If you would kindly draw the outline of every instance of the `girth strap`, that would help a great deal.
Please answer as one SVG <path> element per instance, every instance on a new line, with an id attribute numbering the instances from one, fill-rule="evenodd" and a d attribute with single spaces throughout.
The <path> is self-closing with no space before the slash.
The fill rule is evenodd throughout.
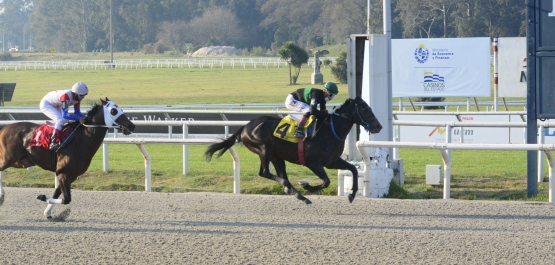
<path id="1" fill-rule="evenodd" d="M 298 155 L 299 159 L 298 160 L 299 164 L 304 166 L 305 165 L 304 154 L 304 143 L 303 138 L 299 137 L 298 140 Z"/>

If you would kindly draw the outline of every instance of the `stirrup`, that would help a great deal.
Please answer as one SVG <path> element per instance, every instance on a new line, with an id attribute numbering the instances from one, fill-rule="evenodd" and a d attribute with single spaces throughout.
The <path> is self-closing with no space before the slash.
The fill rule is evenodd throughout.
<path id="1" fill-rule="evenodd" d="M 49 146 L 49 150 L 51 151 L 55 151 L 59 149 L 61 145 L 62 144 L 56 143 L 51 143 Z"/>

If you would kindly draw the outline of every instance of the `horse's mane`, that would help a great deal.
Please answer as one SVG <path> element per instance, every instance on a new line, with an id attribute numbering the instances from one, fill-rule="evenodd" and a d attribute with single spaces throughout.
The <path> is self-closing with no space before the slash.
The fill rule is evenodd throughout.
<path id="1" fill-rule="evenodd" d="M 347 106 L 353 101 L 354 101 L 354 99 L 348 98 L 347 98 L 345 102 L 340 106 L 339 107 L 336 111 L 336 112 L 340 112 L 339 113 Z"/>
<path id="2" fill-rule="evenodd" d="M 96 115 L 99 110 L 103 105 L 98 103 L 94 103 L 92 107 L 87 113 L 86 117 L 85 118 L 85 122 L 89 122 L 93 120 L 91 119 Z"/>

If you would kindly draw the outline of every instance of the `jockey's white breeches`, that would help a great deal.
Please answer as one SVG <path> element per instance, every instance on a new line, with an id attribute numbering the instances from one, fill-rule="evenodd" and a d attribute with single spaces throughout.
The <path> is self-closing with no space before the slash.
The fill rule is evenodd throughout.
<path id="1" fill-rule="evenodd" d="M 54 121 L 54 128 L 58 130 L 61 130 L 63 125 L 68 122 L 70 121 L 64 118 L 63 119 L 61 110 L 53 106 L 45 100 L 41 100 L 40 105 L 40 110 L 48 117 Z"/>
<path id="2" fill-rule="evenodd" d="M 306 113 L 310 112 L 310 106 L 307 104 L 301 101 L 294 99 L 293 95 L 289 94 L 286 99 L 285 102 L 285 104 L 286 108 L 293 111 L 302 112 L 303 114 Z"/>

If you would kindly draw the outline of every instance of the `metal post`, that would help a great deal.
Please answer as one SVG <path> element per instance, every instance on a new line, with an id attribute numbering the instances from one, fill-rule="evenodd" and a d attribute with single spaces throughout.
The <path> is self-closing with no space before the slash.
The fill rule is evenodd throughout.
<path id="1" fill-rule="evenodd" d="M 494 38 L 493 44 L 494 48 L 494 60 L 493 65 L 494 63 L 494 106 L 493 111 L 496 112 L 498 111 L 498 69 L 497 71 L 498 63 L 498 38 Z"/>
<path id="2" fill-rule="evenodd" d="M 110 58 L 110 67 L 114 68 L 113 67 L 113 39 L 112 22 L 112 0 L 110 0 L 110 45 L 109 43 L 111 57 Z"/>
<path id="3" fill-rule="evenodd" d="M 535 16 L 535 2 L 531 0 L 527 0 L 528 7 L 527 16 L 527 75 L 528 79 L 527 106 L 527 111 L 526 144 L 536 144 L 538 130 L 537 126 L 536 103 L 536 41 L 536 23 L 538 23 Z M 527 197 L 531 198 L 537 195 L 537 152 L 533 151 L 527 151 Z"/>

